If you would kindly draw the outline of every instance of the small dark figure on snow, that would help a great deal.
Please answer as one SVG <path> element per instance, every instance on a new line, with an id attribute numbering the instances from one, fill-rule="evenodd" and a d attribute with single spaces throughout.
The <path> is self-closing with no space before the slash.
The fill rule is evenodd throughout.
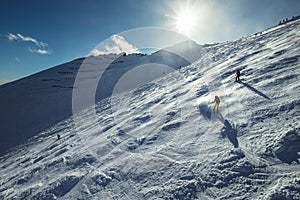
<path id="1" fill-rule="evenodd" d="M 218 96 L 215 96 L 215 100 L 214 101 L 215 105 L 213 109 L 214 112 L 218 112 L 219 109 L 220 99 Z"/>
<path id="2" fill-rule="evenodd" d="M 240 70 L 237 70 L 236 75 L 236 81 L 240 81 Z"/>
<path id="3" fill-rule="evenodd" d="M 60 138 L 60 135 L 58 133 L 57 135 L 57 140 L 61 139 Z"/>

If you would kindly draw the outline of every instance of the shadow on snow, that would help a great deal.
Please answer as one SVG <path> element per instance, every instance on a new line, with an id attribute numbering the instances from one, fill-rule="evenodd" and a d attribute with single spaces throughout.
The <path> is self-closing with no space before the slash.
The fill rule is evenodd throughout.
<path id="1" fill-rule="evenodd" d="M 248 89 L 265 98 L 266 99 L 270 100 L 270 98 L 266 95 L 253 87 L 247 83 L 243 82 L 240 80 L 236 82 L 238 82 L 238 83 L 243 85 Z"/>
<path id="2" fill-rule="evenodd" d="M 222 136 L 227 137 L 234 147 L 238 149 L 239 145 L 237 137 L 237 129 L 233 127 L 227 119 L 224 119 L 224 118 L 220 112 L 214 113 L 211 110 L 208 106 L 204 104 L 200 104 L 198 108 L 201 115 L 207 120 L 212 120 L 214 116 L 215 117 L 221 122 L 225 125 L 221 128 L 221 132 Z"/>

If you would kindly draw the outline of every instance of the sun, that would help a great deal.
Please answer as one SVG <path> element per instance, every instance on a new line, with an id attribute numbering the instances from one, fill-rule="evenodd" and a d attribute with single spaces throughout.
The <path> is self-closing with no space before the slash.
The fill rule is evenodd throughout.
<path id="1" fill-rule="evenodd" d="M 178 31 L 183 34 L 188 35 L 196 28 L 197 23 L 197 16 L 195 12 L 191 10 L 182 10 L 177 14 L 175 18 L 176 20 L 176 27 L 177 31 Z"/>
<path id="2" fill-rule="evenodd" d="M 168 18 L 168 27 L 173 27 L 170 29 L 172 29 L 190 38 L 192 38 L 196 36 L 199 31 L 199 27 L 203 29 L 203 26 L 199 26 L 204 23 L 203 22 L 205 17 L 206 12 L 207 13 L 204 9 L 205 8 L 205 4 L 190 0 L 182 1 L 177 0 L 179 1 L 171 1 L 174 3 L 168 5 L 167 11 L 165 16 L 169 17 Z"/>

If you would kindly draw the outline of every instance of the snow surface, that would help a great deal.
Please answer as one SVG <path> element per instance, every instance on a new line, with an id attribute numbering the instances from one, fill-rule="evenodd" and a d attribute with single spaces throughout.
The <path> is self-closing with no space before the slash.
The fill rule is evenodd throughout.
<path id="1" fill-rule="evenodd" d="M 207 60 L 199 59 L 184 67 L 131 91 L 124 91 L 110 98 L 100 98 L 95 107 L 89 107 L 41 132 L 26 142 L 1 157 L 0 172 L 0 199 L 230 199 L 300 199 L 300 168 L 299 164 L 300 140 L 300 82 L 299 78 L 300 70 L 300 20 L 271 28 L 259 34 L 246 37 L 235 41 L 219 44 L 205 45 Z M 29 101 L 31 96 L 52 93 L 47 98 L 68 88 L 68 72 L 77 72 L 65 67 L 76 61 L 63 65 L 14 83 L 1 86 L 1 96 L 10 92 L 24 94 L 24 102 Z M 119 58 L 131 67 L 147 62 L 136 55 Z M 26 109 L 16 105 L 8 108 L 15 114 L 20 108 L 22 117 L 35 118 Z M 219 113 L 212 113 L 212 102 L 216 94 L 221 100 Z M 234 74 L 237 69 L 241 69 L 241 82 L 234 82 Z M 153 55 L 163 59 L 165 50 Z M 9 132 L 10 128 L 19 129 L 17 125 L 3 130 Z M 61 134 L 61 139 L 56 141 L 56 134 Z M 91 78 L 92 73 L 88 70 L 87 79 Z M 90 61 L 104 57 L 90 57 Z M 54 109 L 43 104 L 43 109 Z M 66 72 L 62 77 L 56 72 Z M 92 117 L 95 109 L 98 117 Z M 5 101 L 19 101 L 12 98 Z M 178 67 L 178 63 L 174 62 L 174 68 Z M 42 108 L 32 105 L 37 110 Z M 35 89 L 28 90 L 34 85 Z M 10 86 L 16 90 L 11 91 Z M 124 69 L 119 65 L 119 70 Z"/>
<path id="2" fill-rule="evenodd" d="M 174 53 L 178 50 L 178 44 L 175 49 L 170 48 L 168 51 L 162 50 L 152 55 L 147 56 L 140 54 L 134 54 L 126 56 L 114 54 L 81 58 L 72 61 L 52 68 L 19 80 L 6 84 L 0 86 L 0 106 L 1 114 L 0 118 L 1 136 L 0 155 L 3 155 L 10 148 L 22 144 L 28 139 L 61 121 L 72 116 L 72 94 L 78 92 L 81 96 L 91 95 L 86 92 L 91 90 L 91 86 L 96 86 L 99 81 L 97 74 L 103 73 L 98 88 L 94 88 L 96 95 L 93 99 L 100 100 L 111 95 L 114 86 L 122 75 L 136 66 L 149 64 L 157 66 L 169 66 L 172 70 L 177 69 L 181 66 L 186 66 L 195 60 L 195 57 L 186 56 L 183 52 Z M 194 55 L 199 55 L 203 53 L 196 50 L 200 49 L 198 44 L 187 41 L 182 43 L 179 47 L 187 52 L 195 51 Z M 146 78 L 150 81 L 170 72 L 162 69 L 159 70 L 151 69 L 141 78 Z M 93 104 L 89 102 L 84 102 L 77 108 L 77 112 Z M 132 88 L 133 87 L 124 87 L 121 91 Z M 186 60 L 184 56 L 190 60 Z M 105 71 L 106 65 L 108 67 Z"/>

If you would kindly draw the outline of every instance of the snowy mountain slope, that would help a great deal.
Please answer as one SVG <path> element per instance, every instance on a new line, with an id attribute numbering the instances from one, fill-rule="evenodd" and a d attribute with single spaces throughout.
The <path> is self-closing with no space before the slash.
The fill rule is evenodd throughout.
<path id="1" fill-rule="evenodd" d="M 299 102 L 300 48 L 299 42 L 300 20 L 263 31 L 260 35 L 247 37 L 223 44 L 207 45 L 206 49 L 210 56 L 211 64 L 199 59 L 178 72 L 174 72 L 130 92 L 126 92 L 101 101 L 96 105 L 97 119 L 92 116 L 93 108 L 86 109 L 74 116 L 63 121 L 44 131 L 13 151 L 1 157 L 0 171 L 2 176 L 0 184 L 0 198 L 5 199 L 273 199 L 300 199 L 300 170 L 299 163 L 300 141 L 300 111 Z M 220 113 L 211 112 L 215 94 L 221 98 Z M 241 82 L 234 83 L 234 74 L 237 69 L 241 69 Z M 63 137 L 55 142 L 57 132 Z"/>
<path id="2" fill-rule="evenodd" d="M 44 130 L 67 118 L 72 116 L 72 95 L 74 87 L 90 87 L 91 83 L 95 82 L 97 86 L 97 78 L 96 73 L 105 70 L 106 65 L 109 65 L 102 78 L 96 96 L 96 101 L 100 100 L 111 95 L 111 92 L 115 83 L 125 72 L 138 65 L 149 63 L 157 63 L 170 66 L 176 69 L 180 66 L 186 66 L 196 58 L 192 58 L 188 61 L 175 52 L 178 50 L 170 47 L 168 51 L 162 50 L 152 55 L 146 56 L 135 54 L 126 56 L 114 55 L 108 55 L 94 56 L 78 59 L 72 61 L 27 77 L 11 83 L 0 86 L 0 102 L 1 117 L 0 121 L 1 133 L 0 155 L 5 153 L 8 149 L 20 144 Z M 198 44 L 187 41 L 177 45 L 183 53 L 198 48 Z M 156 70 L 155 73 L 148 73 L 146 76 L 150 81 L 158 77 L 163 75 L 163 71 L 160 72 Z M 76 86 L 74 82 L 79 69 L 81 74 Z M 81 109 L 91 105 L 86 104 Z"/>

